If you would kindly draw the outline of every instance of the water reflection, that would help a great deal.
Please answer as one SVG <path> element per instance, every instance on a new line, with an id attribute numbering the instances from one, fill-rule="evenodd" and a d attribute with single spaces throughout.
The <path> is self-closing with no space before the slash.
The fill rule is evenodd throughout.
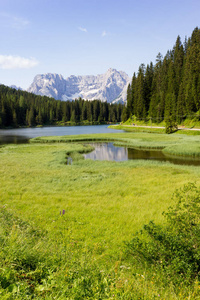
<path id="1" fill-rule="evenodd" d="M 135 149 L 128 148 L 128 159 L 145 159 L 158 160 L 163 161 L 167 159 L 167 158 L 163 153 L 162 151 L 151 150 L 147 150 Z"/>
<path id="2" fill-rule="evenodd" d="M 17 144 L 28 143 L 29 139 L 29 138 L 25 136 L 11 135 L 5 136 L 1 135 L 3 136 L 0 135 L 0 145 L 7 144 Z"/>
<path id="3" fill-rule="evenodd" d="M 91 152 L 84 155 L 86 159 L 116 161 L 123 161 L 137 159 L 153 160 L 162 161 L 166 161 L 174 164 L 183 165 L 187 165 L 200 166 L 200 160 L 194 160 L 186 158 L 180 158 L 168 157 L 164 155 L 162 151 L 146 150 L 140 150 L 123 147 L 117 147 L 112 144 L 114 143 L 91 143 L 92 146 L 95 147 L 95 150 Z"/>
<path id="4" fill-rule="evenodd" d="M 100 143 L 91 143 L 89 144 L 96 148 L 95 149 L 95 150 L 89 153 L 83 155 L 87 159 L 99 160 L 118 161 L 124 161 L 128 159 L 128 149 L 124 147 L 116 147 L 111 143 L 100 144 Z"/>

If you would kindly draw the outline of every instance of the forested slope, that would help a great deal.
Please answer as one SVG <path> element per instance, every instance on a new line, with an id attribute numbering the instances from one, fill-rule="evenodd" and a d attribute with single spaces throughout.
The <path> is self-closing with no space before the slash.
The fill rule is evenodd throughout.
<path id="1" fill-rule="evenodd" d="M 86 101 L 80 98 L 74 101 L 60 101 L 44 96 L 40 96 L 20 90 L 13 89 L 3 85 L 0 85 L 0 128 L 8 127 L 31 126 L 52 124 L 53 125 L 69 122 L 72 124 L 79 124 L 84 121 L 92 123 L 115 122 L 120 121 L 123 106 L 120 104 L 109 104 L 106 102 L 101 102 L 100 100 Z"/>
<path id="2" fill-rule="evenodd" d="M 133 73 L 132 81 L 127 90 L 127 107 L 124 108 L 122 120 L 125 121 L 133 115 L 142 120 L 149 118 L 158 123 L 164 120 L 170 119 L 175 122 L 180 123 L 187 118 L 195 118 L 199 119 L 200 101 L 200 28 L 195 28 L 191 36 L 182 43 L 179 35 L 172 50 L 168 51 L 164 57 L 164 59 L 160 53 L 157 56 L 155 66 L 152 62 L 146 66 L 143 64 L 140 65 L 137 75 Z"/>

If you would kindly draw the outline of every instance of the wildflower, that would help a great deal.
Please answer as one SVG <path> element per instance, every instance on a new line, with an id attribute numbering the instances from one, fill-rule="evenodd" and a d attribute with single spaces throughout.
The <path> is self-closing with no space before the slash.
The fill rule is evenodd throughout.
<path id="1" fill-rule="evenodd" d="M 65 209 L 63 209 L 62 213 L 60 210 L 60 215 L 64 215 L 65 213 Z"/>

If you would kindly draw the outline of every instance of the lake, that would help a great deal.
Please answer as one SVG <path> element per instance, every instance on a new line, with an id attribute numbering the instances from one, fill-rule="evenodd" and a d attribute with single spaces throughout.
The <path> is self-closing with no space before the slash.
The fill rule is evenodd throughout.
<path id="1" fill-rule="evenodd" d="M 12 143 L 17 144 L 24 143 L 28 143 L 29 139 L 32 138 L 42 136 L 54 136 L 75 135 L 84 134 L 107 133 L 114 133 L 123 132 L 120 130 L 116 130 L 108 128 L 108 125 L 92 125 L 88 126 L 68 126 L 54 127 L 54 126 L 35 128 L 6 129 L 0 129 L 0 144 L 7 144 Z M 198 160 L 183 159 L 177 158 L 171 158 L 164 155 L 162 151 L 144 150 L 138 150 L 130 148 L 124 147 L 117 147 L 112 144 L 114 143 L 94 143 L 95 150 L 85 155 L 86 160 L 88 158 L 95 160 L 102 160 L 123 161 L 135 159 L 142 159 L 163 161 L 167 161 L 175 164 L 188 165 L 200 166 L 200 161 Z"/>
<path id="2" fill-rule="evenodd" d="M 86 154 L 84 154 L 85 159 L 99 160 L 118 161 L 123 161 L 139 159 L 150 160 L 154 160 L 173 163 L 173 164 L 184 165 L 200 166 L 200 160 L 194 160 L 182 158 L 165 156 L 163 152 L 162 151 L 152 150 L 140 150 L 126 147 L 122 147 L 114 146 L 113 143 L 89 143 L 96 149 L 91 152 Z"/>
<path id="3" fill-rule="evenodd" d="M 0 144 L 4 144 L 13 143 L 17 144 L 20 143 L 27 143 L 30 138 L 38 137 L 43 136 L 55 136 L 74 135 L 85 134 L 106 133 L 112 133 L 123 132 L 120 130 L 116 130 L 108 128 L 109 125 L 91 125 L 89 126 L 63 126 L 57 127 L 53 126 L 36 128 L 31 128 L 9 129 L 0 129 Z"/>

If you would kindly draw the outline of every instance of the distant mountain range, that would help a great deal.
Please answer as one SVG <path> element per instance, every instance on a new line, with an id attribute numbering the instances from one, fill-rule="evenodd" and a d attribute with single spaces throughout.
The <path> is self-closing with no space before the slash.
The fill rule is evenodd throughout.
<path id="1" fill-rule="evenodd" d="M 15 86 L 17 85 L 11 85 L 10 87 L 17 90 L 22 90 L 22 88 L 20 87 Z"/>
<path id="2" fill-rule="evenodd" d="M 130 79 L 126 73 L 115 69 L 110 68 L 105 74 L 95 76 L 91 75 L 85 76 L 76 76 L 72 75 L 66 79 L 61 75 L 49 73 L 35 76 L 34 81 L 26 91 L 39 95 L 45 95 L 54 98 L 58 100 L 73 100 L 80 97 L 86 100 L 91 100 L 98 99 L 104 102 L 113 103 L 120 102 L 122 103 L 126 101 L 126 97 L 127 87 L 130 81 Z"/>

